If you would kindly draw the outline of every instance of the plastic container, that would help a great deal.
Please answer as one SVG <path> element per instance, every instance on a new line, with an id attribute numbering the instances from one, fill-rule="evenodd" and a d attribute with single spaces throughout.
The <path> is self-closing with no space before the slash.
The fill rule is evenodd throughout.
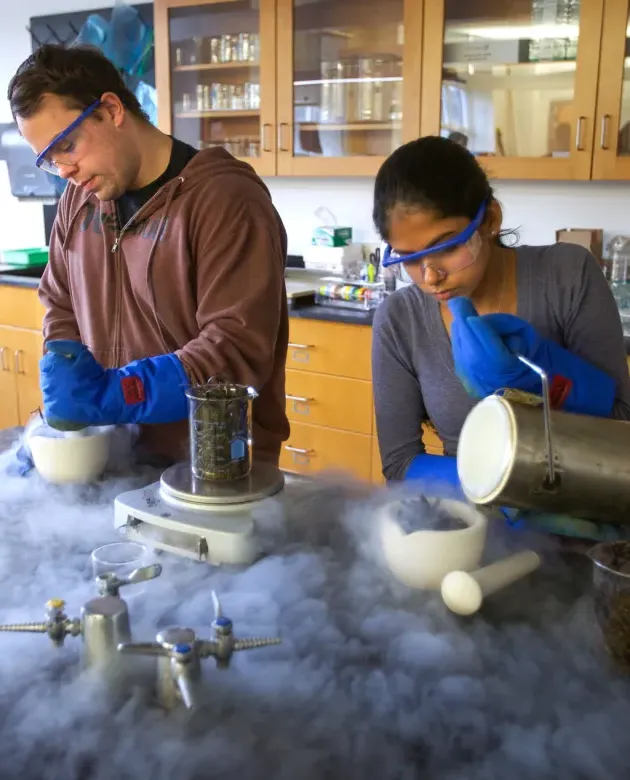
<path id="1" fill-rule="evenodd" d="M 630 673 L 630 542 L 626 541 L 599 543 L 589 553 L 594 565 L 593 576 L 595 617 L 603 636 L 608 651 L 618 665 L 626 671 Z"/>
<path id="2" fill-rule="evenodd" d="M 252 458 L 252 401 L 258 394 L 253 388 L 229 382 L 212 381 L 207 384 L 194 386 L 186 391 L 189 409 L 190 445 L 191 468 L 194 477 L 201 480 L 216 481 L 237 480 L 245 477 L 251 472 Z"/>
<path id="3" fill-rule="evenodd" d="M 45 247 L 43 248 L 37 248 L 14 250 L 4 250 L 2 254 L 3 262 L 8 265 L 12 265 L 26 267 L 42 266 L 47 264 L 49 256 L 49 249 Z"/>

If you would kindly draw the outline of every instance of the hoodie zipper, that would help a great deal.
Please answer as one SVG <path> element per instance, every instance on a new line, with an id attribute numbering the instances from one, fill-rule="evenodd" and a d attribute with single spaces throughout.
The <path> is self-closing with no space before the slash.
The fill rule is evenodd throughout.
<path id="1" fill-rule="evenodd" d="M 121 261 L 119 249 L 123 236 L 129 227 L 147 208 L 155 198 L 169 186 L 170 181 L 161 187 L 127 222 L 116 236 L 111 251 L 115 258 L 116 288 L 115 320 L 114 333 L 114 359 L 118 364 L 122 330 L 122 284 Z M 116 221 L 118 225 L 118 211 L 116 207 Z"/>

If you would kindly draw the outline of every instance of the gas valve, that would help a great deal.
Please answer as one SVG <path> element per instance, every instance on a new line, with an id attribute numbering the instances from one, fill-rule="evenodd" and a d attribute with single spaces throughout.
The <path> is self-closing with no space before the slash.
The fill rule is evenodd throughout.
<path id="1" fill-rule="evenodd" d="M 42 622 L 19 623 L 4 625 L 0 625 L 0 631 L 15 632 L 47 633 L 54 646 L 63 646 L 65 638 L 68 634 L 75 637 L 81 634 L 81 620 L 68 618 L 64 611 L 65 601 L 60 599 L 51 599 L 46 604 L 46 621 Z"/>
<path id="2" fill-rule="evenodd" d="M 122 577 L 110 572 L 99 574 L 95 579 L 97 587 L 101 596 L 108 596 L 119 597 L 119 591 L 121 587 L 131 584 L 135 584 L 156 578 L 161 574 L 162 568 L 161 564 L 153 564 L 148 566 L 136 569 L 130 573 L 127 577 Z"/>
<path id="3" fill-rule="evenodd" d="M 193 709 L 197 706 L 198 694 L 198 686 L 201 679 L 201 660 L 210 657 L 214 658 L 218 668 L 228 668 L 233 652 L 260 648 L 281 643 L 280 638 L 264 638 L 236 639 L 233 635 L 233 623 L 231 619 L 223 615 L 218 597 L 213 590 L 212 595 L 215 612 L 215 617 L 212 624 L 214 636 L 212 640 L 199 639 L 193 629 L 175 626 L 164 629 L 157 634 L 155 642 L 135 643 L 123 643 L 118 646 L 120 653 L 157 656 L 159 660 L 158 667 L 158 697 L 163 705 L 170 709 L 180 699 L 188 709 Z"/>

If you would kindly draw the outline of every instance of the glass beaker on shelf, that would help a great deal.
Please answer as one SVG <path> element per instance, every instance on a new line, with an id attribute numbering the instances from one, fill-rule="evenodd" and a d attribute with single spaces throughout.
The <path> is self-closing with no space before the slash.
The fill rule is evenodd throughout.
<path id="1" fill-rule="evenodd" d="M 219 380 L 210 380 L 207 384 L 192 386 L 186 390 L 189 412 L 190 450 L 192 475 L 200 480 L 219 481 L 240 479 L 250 474 L 252 462 L 252 403 L 258 394 L 252 387 Z"/>

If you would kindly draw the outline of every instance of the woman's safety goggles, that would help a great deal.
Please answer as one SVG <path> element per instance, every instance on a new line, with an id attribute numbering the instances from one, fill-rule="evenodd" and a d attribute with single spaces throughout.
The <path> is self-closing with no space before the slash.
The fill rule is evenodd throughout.
<path id="1" fill-rule="evenodd" d="M 101 101 L 97 100 L 89 106 L 67 127 L 55 137 L 37 157 L 35 164 L 40 169 L 57 176 L 61 175 L 59 166 L 74 166 L 76 162 L 76 146 L 81 124 L 88 117 L 101 105 Z"/>
<path id="2" fill-rule="evenodd" d="M 475 235 L 484 220 L 487 204 L 483 202 L 472 222 L 459 234 L 438 244 L 410 254 L 400 254 L 387 245 L 383 257 L 382 266 L 387 267 L 402 263 L 415 262 L 429 257 L 432 262 L 422 263 L 423 270 L 430 267 L 445 275 L 459 271 L 474 262 L 478 253 L 478 241 L 475 241 Z"/>

